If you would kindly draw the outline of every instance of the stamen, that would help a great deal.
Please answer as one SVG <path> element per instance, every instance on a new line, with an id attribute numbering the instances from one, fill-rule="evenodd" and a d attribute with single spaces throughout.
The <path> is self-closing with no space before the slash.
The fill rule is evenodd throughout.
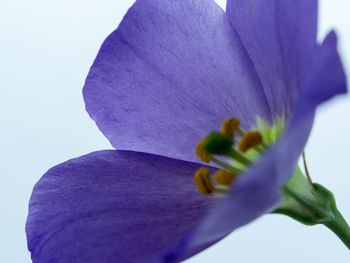
<path id="1" fill-rule="evenodd" d="M 206 163 L 208 163 L 210 162 L 212 158 L 211 155 L 206 152 L 204 148 L 204 142 L 205 144 L 204 140 L 202 140 L 197 144 L 196 149 L 196 154 L 199 158 L 202 161 Z"/>
<path id="2" fill-rule="evenodd" d="M 226 171 L 224 170 L 219 170 L 214 176 L 215 181 L 219 184 L 222 185 L 227 186 L 231 186 L 234 181 L 237 177 L 237 175 Z"/>
<path id="3" fill-rule="evenodd" d="M 239 150 L 243 152 L 245 152 L 250 149 L 255 147 L 263 143 L 263 138 L 260 132 L 256 131 L 248 131 L 250 132 L 246 132 L 242 137 L 239 142 Z"/>
<path id="4" fill-rule="evenodd" d="M 233 149 L 232 149 L 229 155 L 229 156 L 233 157 L 231 158 L 242 164 L 245 166 L 249 166 L 251 163 L 251 161 L 246 157 L 244 155 Z"/>
<path id="5" fill-rule="evenodd" d="M 224 120 L 221 127 L 221 132 L 232 138 L 239 129 L 240 125 L 240 121 L 238 119 L 234 118 L 231 118 Z"/>
<path id="6" fill-rule="evenodd" d="M 211 181 L 210 176 L 210 172 L 207 168 L 201 167 L 203 168 L 198 169 L 194 176 L 194 181 L 197 187 L 198 191 L 204 195 L 209 195 L 214 192 L 214 187 Z"/>
<path id="7" fill-rule="evenodd" d="M 281 124 L 276 123 L 276 126 L 271 126 L 265 122 L 257 123 L 255 130 L 247 131 L 241 128 L 240 120 L 236 118 L 228 118 L 222 122 L 221 128 L 220 132 L 212 132 L 199 142 L 196 148 L 196 154 L 203 162 L 214 164 L 217 168 L 221 169 L 212 177 L 208 169 L 202 168 L 197 171 L 194 177 L 195 183 L 199 192 L 205 195 L 209 195 L 214 192 L 215 193 L 224 195 L 229 194 L 231 188 L 238 176 L 244 173 L 256 160 L 260 156 L 267 150 L 269 145 L 275 142 L 281 133 L 279 130 L 275 131 Z M 308 178 L 311 184 L 311 179 Z M 251 149 L 252 151 L 246 152 Z"/>
<path id="8" fill-rule="evenodd" d="M 234 173 L 239 173 L 243 172 L 243 170 L 239 168 L 235 167 L 220 160 L 216 158 L 205 150 L 206 145 L 207 147 L 209 135 L 207 137 L 198 143 L 196 147 L 196 152 L 197 158 L 198 156 L 202 162 L 208 163 L 212 162 L 216 164 L 220 167 Z M 212 146 L 209 142 L 209 149 L 213 148 L 212 147 Z M 228 137 L 226 135 L 222 135 L 226 138 Z"/>
<path id="9" fill-rule="evenodd" d="M 238 174 L 244 172 L 244 170 L 238 167 L 234 166 L 231 164 L 229 164 L 214 157 L 212 157 L 211 161 L 216 164 L 223 169 L 224 169 L 235 174 Z"/>

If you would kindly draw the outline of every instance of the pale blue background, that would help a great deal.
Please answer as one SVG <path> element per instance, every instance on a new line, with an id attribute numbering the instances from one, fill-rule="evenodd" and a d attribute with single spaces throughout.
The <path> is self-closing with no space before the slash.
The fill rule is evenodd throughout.
<path id="1" fill-rule="evenodd" d="M 88 70 L 104 38 L 117 26 L 128 7 L 132 4 L 131 0 L 0 0 L 0 156 L 0 263 L 23 263 L 31 262 L 26 247 L 24 228 L 27 211 L 27 205 L 33 185 L 48 168 L 63 161 L 92 151 L 111 147 L 85 112 L 81 91 Z M 222 263 L 237 262 L 252 262 L 286 263 L 293 262 L 345 263 L 350 261 L 350 254 L 336 237 L 323 227 L 306 227 L 285 217 L 268 215 L 234 233 L 230 237 L 187 262 L 218 262 Z M 350 159 L 348 152 L 350 148 L 350 96 L 335 101 L 320 109 L 312 136 L 307 148 L 310 170 L 315 180 L 323 183 L 335 192 L 341 210 L 350 221 L 350 173 L 349 169 Z M 341 37 L 341 48 L 346 62 L 350 62 L 350 0 L 322 0 L 321 5 L 321 37 L 331 27 L 335 26 Z M 217 2 L 224 6 L 225 0 Z"/>

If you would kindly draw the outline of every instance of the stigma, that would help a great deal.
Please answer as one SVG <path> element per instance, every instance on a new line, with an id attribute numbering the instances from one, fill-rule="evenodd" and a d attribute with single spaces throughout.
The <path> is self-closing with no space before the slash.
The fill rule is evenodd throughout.
<path id="1" fill-rule="evenodd" d="M 246 131 L 242 129 L 240 120 L 236 118 L 230 118 L 223 121 L 219 131 L 210 133 L 197 144 L 195 152 L 198 158 L 205 163 L 213 163 L 220 169 L 212 174 L 207 168 L 202 167 L 195 173 L 194 178 L 195 184 L 199 192 L 204 195 L 211 195 L 215 193 L 227 193 L 233 188 L 237 180 L 261 155 L 268 147 L 271 142 L 275 140 L 281 131 L 279 122 L 277 128 L 268 124 L 260 119 L 257 120 L 257 125 L 253 129 Z"/>

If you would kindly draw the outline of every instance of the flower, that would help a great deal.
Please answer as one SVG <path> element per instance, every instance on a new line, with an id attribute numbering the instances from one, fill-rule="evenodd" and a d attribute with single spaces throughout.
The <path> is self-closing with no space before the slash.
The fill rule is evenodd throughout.
<path id="1" fill-rule="evenodd" d="M 228 0 L 226 13 L 212 0 L 138 0 L 129 10 L 118 28 L 105 41 L 88 75 L 84 89 L 84 96 L 87 110 L 102 132 L 117 150 L 99 151 L 68 161 L 49 170 L 35 186 L 30 202 L 26 231 L 33 262 L 179 262 L 197 253 L 225 237 L 237 228 L 272 210 L 281 202 L 281 187 L 287 183 L 303 150 L 312 127 L 316 107 L 336 95 L 346 92 L 346 79 L 336 47 L 336 35 L 332 31 L 320 45 L 316 41 L 317 0 Z M 254 127 L 257 115 L 272 126 L 281 117 L 285 122 L 285 132 L 235 183 L 228 195 L 219 201 L 199 194 L 193 185 L 193 175 L 202 165 L 193 153 L 199 140 L 220 126 L 220 122 L 233 116 L 238 117 L 244 130 Z M 215 168 L 207 166 L 208 171 L 213 172 Z"/>

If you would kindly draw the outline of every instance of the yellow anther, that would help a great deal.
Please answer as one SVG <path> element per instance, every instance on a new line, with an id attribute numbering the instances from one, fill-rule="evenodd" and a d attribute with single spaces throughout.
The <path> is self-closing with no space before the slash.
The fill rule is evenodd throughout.
<path id="1" fill-rule="evenodd" d="M 215 181 L 219 184 L 222 185 L 227 186 L 231 186 L 234 181 L 237 177 L 237 175 L 230 172 L 228 172 L 224 170 L 219 170 L 214 176 Z"/>
<path id="2" fill-rule="evenodd" d="M 196 154 L 200 159 L 201 160 L 206 163 L 209 163 L 211 160 L 211 155 L 206 152 L 203 147 L 204 141 L 202 141 L 204 140 L 200 141 L 196 147 Z"/>
<path id="3" fill-rule="evenodd" d="M 250 149 L 263 143 L 263 138 L 260 132 L 256 131 L 249 131 L 242 136 L 239 142 L 239 150 L 245 152 Z"/>
<path id="4" fill-rule="evenodd" d="M 225 120 L 224 120 L 221 127 L 221 132 L 229 136 L 229 137 L 233 137 L 234 135 L 238 130 L 240 125 L 240 121 L 238 119 L 234 118 L 230 118 Z"/>
<path id="5" fill-rule="evenodd" d="M 198 169 L 195 174 L 194 177 L 194 181 L 198 191 L 204 195 L 209 195 L 214 192 L 214 187 L 211 181 L 210 176 L 210 172 L 207 168 L 201 167 L 203 168 Z"/>

